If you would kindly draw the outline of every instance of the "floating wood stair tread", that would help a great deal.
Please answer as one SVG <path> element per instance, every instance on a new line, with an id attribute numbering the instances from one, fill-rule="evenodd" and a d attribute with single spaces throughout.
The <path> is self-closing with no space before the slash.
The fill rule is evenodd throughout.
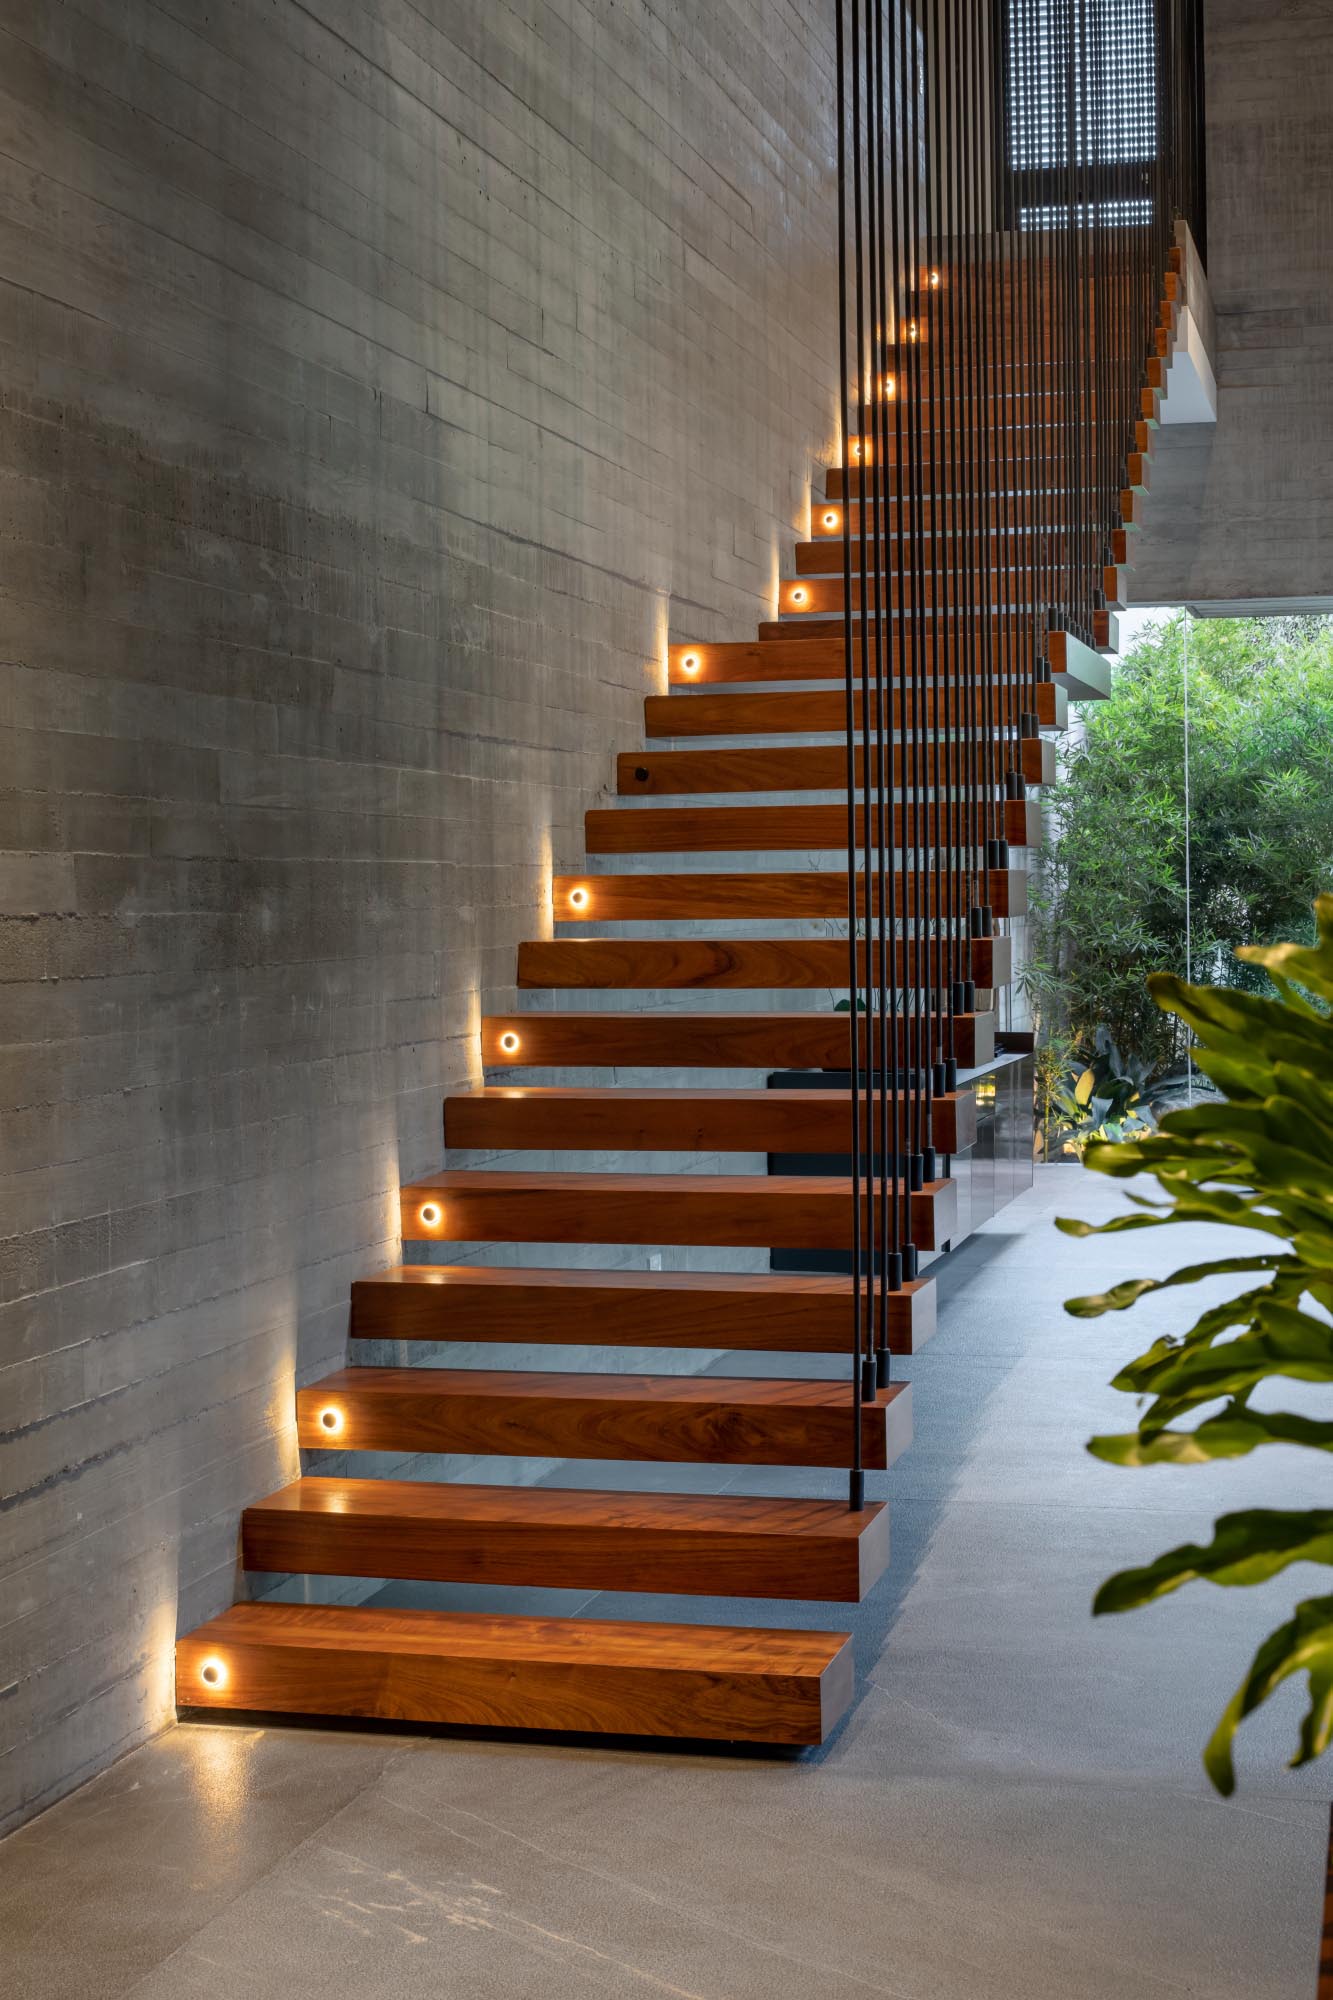
<path id="1" fill-rule="evenodd" d="M 445 1143 L 454 1149 L 605 1150 L 650 1151 L 843 1154 L 849 1151 L 850 1099 L 848 1091 L 819 1089 L 580 1088 L 494 1085 L 450 1095 L 445 1101 Z M 935 1095 L 931 1105 L 931 1144 L 950 1155 L 974 1144 L 977 1128 L 975 1097 L 970 1090 Z M 899 1100 L 900 1121 L 906 1121 L 906 1099 Z"/>
<path id="2" fill-rule="evenodd" d="M 558 1268 L 410 1265 L 390 1269 L 352 1284 L 351 1337 L 357 1339 L 743 1351 L 847 1354 L 850 1343 L 852 1287 L 850 1276 L 759 1273 L 592 1271 Z M 895 1354 L 915 1353 L 936 1330 L 934 1281 L 911 1281 L 887 1297 L 889 1342 Z"/>
<path id="3" fill-rule="evenodd" d="M 901 468 L 891 465 L 881 488 L 885 501 L 905 495 L 912 485 L 935 502 L 952 502 L 954 496 L 972 500 L 974 514 L 981 514 L 986 500 L 1000 495 L 1027 496 L 1047 485 L 1057 492 L 1067 469 L 1059 455 L 1043 464 L 1034 463 L 1029 457 L 1015 453 L 994 455 L 988 467 L 973 465 L 955 467 L 947 461 L 925 460 L 904 478 Z M 825 483 L 825 500 L 832 505 L 861 501 L 859 468 L 853 467 L 849 479 L 843 467 L 829 467 Z M 865 501 L 872 502 L 880 488 L 873 466 L 865 471 Z M 1151 427 L 1145 424 L 1145 447 L 1141 454 L 1146 464 L 1151 447 Z"/>
<path id="4" fill-rule="evenodd" d="M 848 984 L 849 956 L 844 938 L 616 938 L 532 940 L 518 946 L 518 984 L 523 989 L 667 990 L 688 987 L 754 990 L 840 989 Z M 901 987 L 917 968 L 925 969 L 932 983 L 968 978 L 987 990 L 1010 982 L 1013 952 L 1008 937 L 958 938 L 898 939 L 890 955 L 890 983 Z"/>
<path id="5" fill-rule="evenodd" d="M 302 1448 L 632 1461 L 844 1467 L 848 1462 L 854 1420 L 850 1382 L 687 1375 L 598 1374 L 416 1367 L 352 1367 L 297 1392 L 298 1438 Z M 889 1383 L 862 1407 L 862 1440 L 866 1467 L 884 1470 L 911 1442 L 910 1391 L 906 1383 Z M 336 1418 L 338 1429 L 330 1435 L 323 1420 Z"/>
<path id="6" fill-rule="evenodd" d="M 847 792 L 846 750 L 844 744 L 705 748 L 621 753 L 617 759 L 617 790 L 625 796 L 653 796 L 753 792 L 776 793 L 807 791 Z M 915 778 L 922 783 L 965 783 L 973 771 L 973 760 L 963 754 L 959 746 L 948 744 L 914 754 L 911 747 L 895 742 L 893 761 L 894 784 Z M 1033 786 L 1054 783 L 1056 754 L 1054 744 L 1039 736 L 1021 741 L 1024 781 Z"/>
<path id="7" fill-rule="evenodd" d="M 888 1515 L 879 1503 L 852 1511 L 845 1501 L 413 1482 L 392 1480 L 305 1477 L 244 1511 L 241 1554 L 247 1570 L 697 1595 L 859 1601 L 882 1572 L 888 1557 Z"/>
<path id="8" fill-rule="evenodd" d="M 714 807 L 690 806 L 632 809 L 621 807 L 589 809 L 585 816 L 585 843 L 589 854 L 792 851 L 810 849 L 846 851 L 847 817 L 845 805 L 788 803 L 774 806 Z M 1040 804 L 1024 800 L 1004 800 L 979 809 L 979 832 L 1005 838 L 1015 847 L 1040 846 L 1043 832 Z M 894 843 L 900 849 L 918 827 L 932 845 L 941 845 L 948 832 L 947 813 L 932 805 L 918 814 L 910 803 L 899 803 L 894 810 Z M 857 844 L 865 842 L 865 813 L 857 807 Z M 878 815 L 871 812 L 872 838 L 877 831 Z"/>
<path id="9" fill-rule="evenodd" d="M 837 733 L 845 739 L 845 698 L 842 690 L 650 696 L 645 701 L 645 734 L 650 739 L 773 733 Z M 946 685 L 936 689 L 927 687 L 919 701 L 916 689 L 895 689 L 892 704 L 886 704 L 886 728 L 912 727 L 923 708 L 929 729 L 958 730 L 973 724 L 999 727 L 1027 712 L 1035 713 L 1042 728 L 1064 729 L 1068 720 L 1068 694 L 1055 680 L 1034 684 L 1029 680 L 993 683 L 988 698 L 979 686 Z M 862 704 L 859 689 L 854 700 L 857 733 L 861 728 Z M 872 695 L 870 710 L 873 729 L 879 708 Z"/>
<path id="10" fill-rule="evenodd" d="M 818 1249 L 851 1247 L 852 1183 L 842 1176 L 524 1173 L 495 1170 L 455 1170 L 424 1178 L 401 1189 L 401 1224 L 404 1240 L 665 1244 L 708 1246 Z M 894 1190 L 908 1235 L 923 1249 L 937 1249 L 956 1232 L 958 1209 L 956 1184 L 941 1179 L 911 1193 L 899 1184 Z"/>
<path id="11" fill-rule="evenodd" d="M 849 600 L 856 607 L 867 601 L 874 616 L 885 610 L 907 612 L 917 605 L 931 611 L 932 621 L 962 617 L 967 623 L 954 640 L 959 649 L 972 638 L 974 621 L 996 616 L 1005 609 L 1028 610 L 1046 601 L 1037 569 L 1014 565 L 997 570 L 993 575 L 977 574 L 968 579 L 928 572 L 923 576 L 898 576 L 894 570 L 876 570 L 872 550 L 867 557 L 870 576 L 868 595 L 862 599 L 858 554 L 854 556 L 851 596 L 847 597 L 841 558 L 809 559 L 798 566 L 796 578 L 782 580 L 779 589 L 782 612 L 823 615 L 840 612 Z"/>
<path id="12" fill-rule="evenodd" d="M 813 918 L 847 918 L 849 881 L 845 871 L 823 870 L 600 875 L 591 873 L 553 879 L 553 907 L 556 922 Z M 989 906 L 998 918 L 1027 913 L 1027 873 L 1010 869 L 966 872 L 961 883 L 947 867 L 924 877 L 894 872 L 893 906 L 901 917 L 965 915 L 977 902 Z M 866 913 L 865 875 L 857 874 L 858 912 Z M 872 870 L 870 903 L 878 906 L 878 881 Z"/>
<path id="13" fill-rule="evenodd" d="M 177 1642 L 177 1699 L 181 1706 L 209 1710 L 364 1717 L 423 1724 L 808 1745 L 823 1742 L 849 1704 L 853 1690 L 853 1649 L 846 1633 L 584 1619 L 576 1620 L 356 1606 L 267 1603 L 241 1603 Z M 226 1682 L 215 1689 L 204 1678 L 205 1665 L 222 1661 Z"/>
<path id="14" fill-rule="evenodd" d="M 933 607 L 932 622 L 963 620 L 968 625 L 981 613 L 1006 607 L 1017 609 L 1040 601 L 1039 579 L 1029 572 L 1009 570 L 966 593 L 949 578 L 936 598 L 935 579 L 929 575 L 919 589 L 911 581 L 871 577 L 864 597 L 859 574 L 854 574 L 849 598 L 842 573 L 810 575 L 782 582 L 778 590 L 781 615 L 800 621 L 842 614 L 848 601 L 857 612 L 866 603 L 872 617 L 891 615 L 918 602 Z M 1125 591 L 1124 576 L 1113 564 L 1101 566 L 1099 587 L 1108 603 L 1123 604 Z"/>
<path id="15" fill-rule="evenodd" d="M 638 1013 L 607 1010 L 582 1013 L 559 1011 L 484 1017 L 482 1025 L 482 1057 L 488 1068 L 540 1066 L 829 1070 L 845 1071 L 849 1058 L 849 1021 L 846 1014 L 813 1011 L 779 1012 Z M 946 1051 L 966 1068 L 982 1067 L 994 1058 L 996 1023 L 993 1012 L 961 1013 L 935 1024 Z M 911 1058 L 909 1032 L 900 1020 L 899 1036 L 905 1058 Z M 861 1046 L 865 1053 L 865 1022 L 861 1021 Z"/>
<path id="16" fill-rule="evenodd" d="M 803 637 L 841 638 L 846 620 L 841 617 L 801 616 L 785 613 L 780 619 L 760 622 L 757 634 L 759 643 Z M 1117 627 L 1112 613 L 1104 609 L 1093 613 L 1093 641 L 1096 651 L 1115 652 L 1117 648 Z M 857 616 L 851 621 L 854 631 L 859 632 L 864 621 L 873 628 L 876 622 L 873 612 L 868 622 Z M 1012 622 L 996 622 L 996 634 L 1012 631 Z M 1122 516 L 1128 521 L 1134 509 L 1124 507 L 1122 494 Z M 966 614 L 973 624 L 972 614 Z"/>
<path id="17" fill-rule="evenodd" d="M 674 687 L 689 690 L 714 686 L 830 680 L 842 683 L 846 671 L 842 640 L 797 636 L 752 641 L 679 644 L 669 648 L 669 683 Z M 909 674 L 916 673 L 918 653 L 927 676 L 936 668 L 937 648 L 932 634 L 922 640 L 909 628 L 906 648 L 901 656 L 896 635 L 885 664 L 894 679 L 902 675 L 904 660 Z M 938 668 L 943 677 L 974 671 L 971 651 L 946 636 L 940 640 Z M 1068 639 L 1075 648 L 1080 644 L 1068 634 L 1033 634 L 1017 664 L 1021 674 L 1045 652 L 1055 667 L 1057 641 Z M 1085 698 L 1072 672 L 1065 681 L 1073 698 Z M 1109 667 L 1095 654 L 1100 673 L 1109 675 Z M 1092 694 L 1107 692 L 1101 681 Z"/>

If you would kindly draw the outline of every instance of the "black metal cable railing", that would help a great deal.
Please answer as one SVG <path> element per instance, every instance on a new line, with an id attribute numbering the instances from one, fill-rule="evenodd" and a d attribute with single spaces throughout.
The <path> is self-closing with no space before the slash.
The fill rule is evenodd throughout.
<path id="1" fill-rule="evenodd" d="M 1052 633 L 1106 644 L 1107 578 L 1120 559 L 1129 459 L 1151 414 L 1148 375 L 1180 219 L 1204 254 L 1202 0 L 836 0 L 840 381 L 844 458 L 840 487 L 845 687 L 853 1235 L 852 1505 L 863 1501 L 862 1410 L 889 1377 L 890 1299 L 919 1273 L 912 1200 L 949 1170 L 935 1152 L 935 1103 L 958 1083 L 958 1030 L 987 989 L 975 972 L 1001 936 L 992 887 L 1010 866 L 1009 838 L 1025 836 Z"/>

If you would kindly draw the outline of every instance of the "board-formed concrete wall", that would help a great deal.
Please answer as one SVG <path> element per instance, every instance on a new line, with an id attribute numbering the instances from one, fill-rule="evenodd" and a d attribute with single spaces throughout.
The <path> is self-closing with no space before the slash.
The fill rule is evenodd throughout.
<path id="1" fill-rule="evenodd" d="M 3 687 L 3 1302 L 0 1306 L 0 1826 L 50 1800 L 169 1716 L 172 1636 L 232 1597 L 239 1509 L 294 1473 L 292 1386 L 343 1360 L 349 1280 L 395 1259 L 398 1182 L 440 1163 L 441 1090 L 476 1073 L 479 1010 L 511 1003 L 515 943 L 545 927 L 548 869 L 579 862 L 582 818 L 641 729 L 641 696 L 660 685 L 665 637 L 751 635 L 805 512 L 809 473 L 835 440 L 831 62 L 822 13 L 778 0 L 534 0 L 520 9 L 473 0 L 12 0 L 0 19 L 0 670 Z"/>
<path id="2" fill-rule="evenodd" d="M 1208 276 L 1217 321 L 1218 424 L 1161 429 L 1146 524 L 1130 585 L 1134 605 L 1191 603 L 1216 611 L 1300 602 L 1333 607 L 1333 0 L 1209 0 L 1205 7 L 1208 171 Z"/>

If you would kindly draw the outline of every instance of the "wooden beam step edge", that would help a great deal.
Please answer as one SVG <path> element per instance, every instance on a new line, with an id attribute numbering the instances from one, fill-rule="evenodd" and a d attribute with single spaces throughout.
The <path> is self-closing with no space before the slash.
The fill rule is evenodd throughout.
<path id="1" fill-rule="evenodd" d="M 242 1561 L 248 1571 L 696 1595 L 859 1601 L 882 1573 L 888 1561 L 888 1515 L 881 1502 L 851 1510 L 845 1499 L 781 1498 L 306 1476 L 246 1509 L 242 1519 Z"/>
<path id="2" fill-rule="evenodd" d="M 176 1653 L 176 1699 L 183 1710 L 364 1717 L 437 1726 L 805 1745 L 823 1742 L 851 1703 L 854 1673 L 850 1636 L 843 1632 L 536 1617 L 357 1606 L 241 1603 L 179 1640 Z"/>
<path id="3" fill-rule="evenodd" d="M 401 1187 L 401 1234 L 405 1241 L 674 1244 L 714 1247 L 850 1248 L 852 1217 L 851 1181 L 841 1176 L 569 1173 L 521 1173 L 493 1169 L 447 1171 Z M 958 1188 L 951 1179 L 938 1179 L 912 1191 L 901 1180 L 890 1185 L 909 1235 L 921 1250 L 939 1249 L 958 1232 Z"/>
<path id="4" fill-rule="evenodd" d="M 372 1451 L 621 1460 L 648 1463 L 702 1463 L 846 1467 L 854 1438 L 852 1388 L 849 1380 L 575 1373 L 428 1367 L 351 1367 L 297 1391 L 298 1440 L 303 1450 Z M 862 1406 L 863 1461 L 869 1469 L 886 1470 L 911 1443 L 910 1385 L 891 1381 Z"/>
<path id="5" fill-rule="evenodd" d="M 365 1340 L 695 1349 L 781 1353 L 849 1353 L 854 1289 L 849 1275 L 610 1270 L 472 1265 L 405 1265 L 393 1267 L 352 1283 L 350 1338 Z M 894 1354 L 915 1354 L 936 1331 L 936 1289 L 930 1278 L 913 1281 L 887 1297 L 889 1341 Z"/>
<path id="6" fill-rule="evenodd" d="M 464 1150 L 738 1152 L 743 1153 L 847 1153 L 852 1104 L 847 1089 L 728 1089 L 487 1085 L 448 1095 L 444 1104 L 444 1138 L 448 1148 Z M 978 1130 L 975 1093 L 965 1089 L 933 1095 L 930 1105 L 930 1142 L 937 1151 L 953 1155 L 974 1144 Z M 899 1092 L 898 1132 L 905 1135 L 909 1113 L 907 1095 Z M 860 1116 L 863 1133 L 879 1113 L 864 1108 Z"/>

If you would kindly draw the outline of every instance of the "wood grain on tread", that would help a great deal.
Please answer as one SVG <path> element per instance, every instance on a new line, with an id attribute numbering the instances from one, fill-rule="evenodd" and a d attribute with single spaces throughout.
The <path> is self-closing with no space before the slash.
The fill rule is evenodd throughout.
<path id="1" fill-rule="evenodd" d="M 497 1170 L 447 1171 L 404 1186 L 399 1193 L 403 1240 L 665 1244 L 706 1246 L 821 1249 L 850 1247 L 853 1215 L 851 1182 L 842 1176 L 796 1176 L 518 1173 Z M 921 1249 L 937 1249 L 957 1232 L 957 1187 L 952 1181 L 938 1180 L 910 1194 L 900 1183 L 894 1189 L 904 1230 Z"/>
<path id="2" fill-rule="evenodd" d="M 971 617 L 983 617 L 1011 607 L 1032 607 L 1045 602 L 1050 587 L 1035 568 L 1007 567 L 991 575 L 980 572 L 967 578 L 927 571 L 922 577 L 897 575 L 894 547 L 887 551 L 888 568 L 875 572 L 872 550 L 866 559 L 871 578 L 866 595 L 862 596 L 859 549 L 854 552 L 851 597 L 847 597 L 841 557 L 830 555 L 827 545 L 808 544 L 817 553 L 797 562 L 795 578 L 783 579 L 778 586 L 781 609 L 819 615 L 840 613 L 849 600 L 855 607 L 867 602 L 873 609 L 909 612 L 915 605 L 953 615 L 961 610 Z"/>
<path id="3" fill-rule="evenodd" d="M 835 1012 L 673 1013 L 607 1012 L 548 1012 L 483 1017 L 482 1057 L 487 1069 L 559 1065 L 600 1068 L 609 1066 L 689 1068 L 846 1070 L 849 1059 L 849 1017 Z M 966 1068 L 983 1067 L 995 1057 L 995 1014 L 984 1012 L 932 1020 L 932 1041 Z M 899 1022 L 900 1060 L 913 1060 L 913 1034 Z M 859 1021 L 862 1060 L 867 1049 L 866 1023 Z"/>
<path id="4" fill-rule="evenodd" d="M 673 920 L 847 918 L 849 878 L 844 870 L 811 870 L 798 872 L 770 871 L 686 873 L 556 876 L 552 884 L 555 923 Z M 894 872 L 892 896 L 884 902 L 901 917 L 966 916 L 978 903 L 989 907 L 997 918 L 1023 915 L 1028 909 L 1026 872 L 1010 869 L 969 872 L 959 881 L 947 865 L 924 877 Z M 865 874 L 856 877 L 858 914 L 866 914 Z M 871 871 L 869 904 L 879 909 L 879 878 Z"/>
<path id="5" fill-rule="evenodd" d="M 445 1145 L 461 1149 L 591 1150 L 842 1154 L 850 1152 L 851 1095 L 846 1091 L 819 1089 L 580 1088 L 493 1085 L 448 1095 L 444 1108 Z M 930 1141 L 940 1153 L 953 1154 L 973 1145 L 977 1133 L 976 1099 L 970 1090 L 934 1095 L 930 1109 Z M 862 1099 L 862 1135 L 877 1131 L 878 1109 L 867 1110 Z M 909 1111 L 906 1096 L 899 1096 L 899 1136 L 906 1136 Z"/>
<path id="6" fill-rule="evenodd" d="M 1032 468 L 1022 455 L 1015 453 L 993 457 L 988 467 L 973 466 L 958 468 L 966 483 L 965 489 L 956 486 L 957 473 L 948 461 L 926 461 L 905 477 L 901 467 L 889 466 L 883 486 L 886 499 L 908 492 L 913 484 L 928 499 L 947 507 L 953 492 L 965 490 L 983 499 L 1012 494 L 1026 500 L 1031 492 Z M 858 467 L 852 468 L 849 482 L 842 467 L 829 467 L 825 483 L 825 500 L 838 505 L 847 497 L 857 502 L 861 492 Z M 865 495 L 868 501 L 874 498 L 878 484 L 873 466 L 866 471 Z"/>
<path id="7" fill-rule="evenodd" d="M 307 1477 L 244 1510 L 242 1560 L 249 1570 L 684 1594 L 859 1601 L 882 1572 L 888 1557 L 888 1515 L 881 1504 L 853 1511 L 841 1500 L 748 1497 Z"/>
<path id="8" fill-rule="evenodd" d="M 846 1467 L 852 1450 L 853 1406 L 850 1382 L 695 1375 L 601 1374 L 415 1367 L 352 1367 L 297 1391 L 298 1440 L 302 1448 L 629 1461 Z M 863 1459 L 869 1469 L 886 1469 L 911 1441 L 910 1392 L 906 1383 L 889 1383 L 861 1408 Z M 337 1417 L 337 1435 L 328 1433 L 323 1418 Z"/>
<path id="9" fill-rule="evenodd" d="M 841 638 L 847 621 L 843 618 L 784 615 L 781 619 L 760 622 L 757 634 L 759 642 L 805 638 Z M 1018 643 L 1025 648 L 1030 643 L 1036 644 L 1039 634 L 1026 630 L 1029 620 L 997 619 L 995 625 L 996 638 Z M 1093 614 L 1092 633 L 1094 648 L 1099 651 L 1117 651 L 1114 626 L 1109 613 L 1104 610 Z M 863 621 L 858 617 L 851 620 L 854 632 L 859 634 Z M 1127 520 L 1132 517 L 1122 504 L 1122 518 Z M 873 615 L 868 622 L 873 628 L 875 621 Z M 975 618 L 969 621 L 975 627 Z"/>
<path id="10" fill-rule="evenodd" d="M 1005 570 L 966 591 L 954 578 L 946 578 L 941 589 L 931 575 L 919 587 L 910 581 L 872 574 L 864 594 L 859 573 L 853 576 L 849 599 L 843 575 L 835 568 L 807 562 L 806 569 L 779 585 L 779 604 L 783 615 L 804 618 L 841 616 L 848 601 L 857 611 L 867 603 L 874 617 L 901 607 L 907 609 L 919 601 L 932 608 L 938 603 L 945 616 L 974 619 L 980 612 L 1043 602 L 1042 592 L 1048 587 L 1037 572 Z M 1100 565 L 1100 587 L 1107 604 L 1123 608 L 1126 590 L 1124 571 L 1115 564 Z"/>
<path id="11" fill-rule="evenodd" d="M 464 1342 L 846 1354 L 851 1342 L 852 1286 L 850 1276 L 760 1273 L 610 1271 L 479 1266 L 397 1266 L 352 1284 L 351 1338 L 397 1341 Z M 915 1353 L 936 1330 L 934 1281 L 922 1278 L 885 1295 L 889 1344 L 895 1354 Z"/>
<path id="12" fill-rule="evenodd" d="M 845 744 L 648 750 L 617 755 L 617 789 L 624 796 L 660 796 L 740 792 L 847 791 L 847 768 Z M 966 782 L 974 775 L 975 761 L 956 743 L 941 744 L 937 758 L 933 744 L 917 751 L 912 744 L 899 741 L 894 744 L 893 783 L 918 782 L 926 786 Z M 1040 737 L 1022 740 L 1024 781 L 1034 785 L 1054 782 L 1055 745 Z"/>
<path id="13" fill-rule="evenodd" d="M 915 507 L 909 497 L 901 502 L 893 493 L 878 501 L 867 499 L 867 529 L 872 537 L 877 529 L 895 537 L 903 523 L 907 524 L 915 541 L 918 532 L 927 546 L 940 533 L 950 551 L 957 546 L 951 531 L 957 511 L 951 498 L 938 498 L 926 492 Z M 1008 494 L 977 495 L 971 497 L 973 533 L 1007 537 L 1033 529 L 1038 509 L 1028 496 L 1017 506 Z M 816 537 L 824 533 L 819 524 L 820 510 L 839 512 L 848 532 L 859 542 L 860 528 L 860 502 L 854 491 L 851 500 L 814 501 L 811 526 Z M 838 538 L 844 531 L 842 524 L 832 534 Z"/>
<path id="14" fill-rule="evenodd" d="M 847 850 L 847 811 L 842 804 L 785 804 L 776 806 L 634 808 L 618 807 L 589 809 L 585 815 L 585 843 L 589 854 L 701 852 L 755 852 L 812 849 Z M 1003 837 L 1014 847 L 1039 847 L 1043 829 L 1039 802 L 1007 799 L 980 808 L 978 830 L 981 837 Z M 932 803 L 919 813 L 910 804 L 894 807 L 894 841 L 899 847 L 922 836 L 931 846 L 950 844 L 952 805 Z M 865 843 L 866 813 L 856 808 L 857 844 Z M 872 838 L 878 839 L 878 812 L 870 814 Z"/>
<path id="15" fill-rule="evenodd" d="M 670 646 L 668 676 L 671 686 L 685 688 L 744 683 L 845 679 L 845 655 L 842 640 L 796 636 L 762 641 L 681 643 Z M 919 661 L 927 674 L 938 668 L 943 673 L 972 672 L 973 649 L 946 635 L 937 644 L 932 634 L 920 635 L 908 630 L 901 653 L 897 635 L 886 662 L 887 671 L 897 677 L 905 664 L 909 674 L 916 673 Z M 1030 650 L 1018 664 L 1020 669 L 1040 656 L 1039 636 L 1034 632 Z"/>
<path id="16" fill-rule="evenodd" d="M 575 1620 L 377 1607 L 240 1603 L 176 1643 L 176 1697 L 182 1707 L 205 1710 L 356 1716 L 424 1724 L 809 1745 L 823 1741 L 852 1700 L 854 1671 L 851 1643 L 846 1633 L 584 1619 Z M 214 1689 L 202 1678 L 204 1665 L 220 1660 L 225 1666 L 226 1684 Z"/>
<path id="17" fill-rule="evenodd" d="M 838 938 L 722 939 L 685 937 L 676 939 L 634 938 L 582 938 L 527 941 L 519 945 L 517 985 L 524 989 L 666 990 L 690 987 L 753 990 L 847 989 L 850 957 L 846 941 Z M 1011 977 L 1011 940 L 997 938 L 899 939 L 889 957 L 890 984 L 898 986 L 923 980 L 935 986 L 968 977 L 985 989 L 1006 985 Z"/>
<path id="18" fill-rule="evenodd" d="M 645 734 L 649 740 L 770 733 L 845 735 L 845 696 L 841 689 L 780 692 L 650 696 L 645 699 Z M 1041 728 L 1064 729 L 1068 720 L 1068 695 L 1055 681 L 993 681 L 988 692 L 977 685 L 946 684 L 937 690 L 894 687 L 892 702 L 885 704 L 886 726 L 913 728 L 923 712 L 928 728 L 961 729 L 969 721 L 999 728 L 1027 713 L 1035 713 Z M 855 725 L 859 733 L 864 709 L 859 689 L 854 694 Z M 874 730 L 880 706 L 872 690 L 869 712 Z"/>

